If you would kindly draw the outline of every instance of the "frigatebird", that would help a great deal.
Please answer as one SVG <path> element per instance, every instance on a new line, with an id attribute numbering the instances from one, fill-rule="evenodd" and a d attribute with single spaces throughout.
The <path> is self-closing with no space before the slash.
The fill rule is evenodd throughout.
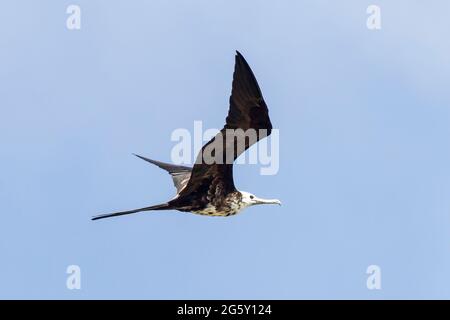
<path id="1" fill-rule="evenodd" d="M 168 164 L 137 155 L 136 156 L 167 171 L 172 177 L 177 193 L 173 199 L 165 203 L 137 209 L 101 215 L 93 217 L 94 220 L 152 210 L 176 210 L 211 216 L 227 216 L 234 215 L 249 206 L 261 204 L 282 204 L 278 199 L 261 199 L 250 193 L 236 189 L 233 179 L 233 162 L 252 145 L 271 133 L 272 125 L 268 113 L 268 109 L 256 79 L 250 67 L 242 55 L 236 51 L 231 95 L 229 101 L 230 107 L 224 128 L 206 144 L 202 148 L 193 167 Z M 254 132 L 253 139 L 248 135 L 244 135 L 250 131 Z M 231 139 L 227 139 L 230 131 L 234 133 Z M 208 161 L 206 155 L 209 150 L 210 154 Z"/>

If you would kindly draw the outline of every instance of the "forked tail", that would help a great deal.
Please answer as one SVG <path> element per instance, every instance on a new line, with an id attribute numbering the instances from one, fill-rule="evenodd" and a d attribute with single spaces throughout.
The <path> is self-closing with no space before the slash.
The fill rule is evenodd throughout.
<path id="1" fill-rule="evenodd" d="M 166 203 L 162 204 L 152 206 L 132 210 L 119 212 L 107 214 L 98 215 L 93 217 L 92 220 L 97 220 L 112 217 L 131 214 L 144 211 L 159 210 L 167 210 L 172 209 L 170 205 Z"/>

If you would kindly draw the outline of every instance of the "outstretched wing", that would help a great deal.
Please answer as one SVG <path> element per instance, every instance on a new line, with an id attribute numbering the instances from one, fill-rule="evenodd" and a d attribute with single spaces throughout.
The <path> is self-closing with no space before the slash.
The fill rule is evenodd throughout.
<path id="1" fill-rule="evenodd" d="M 249 65 L 240 53 L 236 51 L 232 88 L 230 99 L 230 107 L 224 128 L 211 140 L 204 146 L 198 156 L 192 171 L 190 179 L 186 187 L 180 194 L 180 198 L 192 196 L 211 196 L 225 194 L 236 190 L 234 186 L 232 168 L 234 160 L 252 145 L 271 133 L 272 125 L 269 118 L 267 105 L 264 100 L 256 79 Z M 249 138 L 244 135 L 249 131 L 255 134 Z M 230 132 L 234 135 L 231 139 L 227 138 Z"/>
<path id="2" fill-rule="evenodd" d="M 154 160 L 135 154 L 134 155 L 143 160 L 153 164 L 168 172 L 172 177 L 174 185 L 176 188 L 178 193 L 186 186 L 190 178 L 192 168 L 178 165 L 169 164 Z"/>
<path id="3" fill-rule="evenodd" d="M 269 130 L 268 131 L 267 135 L 269 135 L 272 127 L 268 113 L 268 109 L 256 79 L 249 65 L 242 55 L 237 50 L 235 58 L 235 67 L 233 76 L 232 91 L 230 98 L 230 107 L 224 129 L 240 129 L 247 130 L 251 128 L 256 130 L 263 129 Z"/>

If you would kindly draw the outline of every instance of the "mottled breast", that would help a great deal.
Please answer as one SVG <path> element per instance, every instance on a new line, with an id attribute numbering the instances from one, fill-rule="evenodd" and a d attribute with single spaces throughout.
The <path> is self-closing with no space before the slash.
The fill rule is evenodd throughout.
<path id="1" fill-rule="evenodd" d="M 208 194 L 207 198 L 208 202 L 204 208 L 197 210 L 193 210 L 192 212 L 197 214 L 213 216 L 226 216 L 235 215 L 245 207 L 241 201 L 242 195 L 238 192 L 233 192 L 224 196 L 224 195 L 219 196 L 219 194 Z"/>

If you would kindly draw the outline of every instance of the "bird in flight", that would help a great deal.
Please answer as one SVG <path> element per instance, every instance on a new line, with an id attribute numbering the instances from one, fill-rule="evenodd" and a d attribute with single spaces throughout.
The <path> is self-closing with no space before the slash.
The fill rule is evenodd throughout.
<path id="1" fill-rule="evenodd" d="M 278 199 L 261 199 L 250 193 L 236 189 L 233 179 L 233 162 L 252 145 L 269 135 L 272 129 L 267 107 L 256 79 L 250 67 L 242 55 L 236 50 L 235 62 L 229 111 L 224 128 L 206 144 L 202 148 L 193 167 L 168 164 L 137 155 L 136 156 L 165 170 L 170 174 L 177 191 L 176 197 L 166 203 L 151 206 L 132 210 L 94 216 L 92 220 L 131 214 L 139 212 L 157 210 L 176 210 L 210 216 L 233 216 L 248 206 L 263 204 L 282 204 Z"/>

